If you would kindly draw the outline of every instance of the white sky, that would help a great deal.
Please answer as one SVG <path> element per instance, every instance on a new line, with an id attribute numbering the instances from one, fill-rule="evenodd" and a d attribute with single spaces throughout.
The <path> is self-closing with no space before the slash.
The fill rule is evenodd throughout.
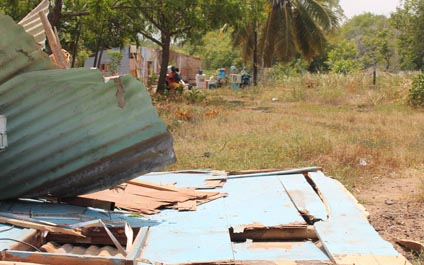
<path id="1" fill-rule="evenodd" d="M 389 16 L 392 11 L 393 13 L 396 9 L 396 7 L 400 5 L 400 0 L 340 0 L 340 4 L 345 14 L 348 18 L 352 18 L 353 16 L 368 12 L 379 15 L 384 15 Z"/>

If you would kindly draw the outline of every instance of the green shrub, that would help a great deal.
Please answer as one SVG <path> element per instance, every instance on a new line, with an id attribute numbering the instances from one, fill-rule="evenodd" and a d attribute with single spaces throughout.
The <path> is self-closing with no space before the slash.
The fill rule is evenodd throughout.
<path id="1" fill-rule="evenodd" d="M 424 107 L 424 74 L 420 73 L 419 75 L 415 77 L 413 81 L 412 86 L 409 90 L 408 100 L 408 104 L 414 107 Z"/>
<path id="2" fill-rule="evenodd" d="M 121 65 L 121 61 L 123 57 L 122 53 L 119 51 L 108 51 L 108 56 L 109 56 L 111 61 L 110 64 L 109 68 L 110 72 L 111 75 L 115 75 L 119 74 L 119 69 Z"/>

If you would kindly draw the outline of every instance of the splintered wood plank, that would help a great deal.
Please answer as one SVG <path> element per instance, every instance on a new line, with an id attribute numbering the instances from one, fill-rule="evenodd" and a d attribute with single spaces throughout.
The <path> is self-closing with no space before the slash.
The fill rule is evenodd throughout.
<path id="1" fill-rule="evenodd" d="M 279 180 L 277 176 L 272 176 L 265 178 L 241 178 L 228 180 L 223 189 L 228 195 L 225 200 L 225 209 L 229 224 L 234 230 L 234 232 L 242 232 L 245 228 L 250 226 L 261 227 L 272 227 L 284 225 L 306 224 L 304 220 L 297 210 L 288 196 Z"/>
<path id="2" fill-rule="evenodd" d="M 89 194 L 82 195 L 78 197 L 113 201 L 117 207 L 131 211 L 149 214 L 158 213 L 160 207 L 172 207 L 177 204 L 186 202 L 190 200 L 194 200 L 207 201 L 209 198 L 214 199 L 220 193 L 216 192 L 203 192 L 197 191 L 191 188 L 180 188 L 165 186 L 138 180 L 134 180 L 129 183 L 124 183 L 121 187 L 110 190 L 104 190 Z"/>
<path id="3" fill-rule="evenodd" d="M 389 242 L 383 240 L 366 219 L 361 205 L 359 205 L 353 196 L 337 181 L 326 176 L 321 171 L 308 174 L 318 188 L 328 206 L 330 212 L 329 219 L 325 221 L 316 222 L 314 225 L 319 238 L 332 261 L 336 264 L 353 264 L 358 265 L 364 264 L 386 265 L 384 264 L 398 265 L 410 264 L 401 254 L 397 252 Z"/>
<path id="4" fill-rule="evenodd" d="M 310 261 L 316 261 L 313 264 L 322 264 L 330 262 L 329 257 L 314 244 L 310 241 L 302 242 L 257 242 L 247 241 L 240 243 L 232 243 L 234 252 L 235 259 L 239 261 L 250 261 L 254 260 L 259 261 L 293 261 L 293 264 L 312 264 L 306 262 Z"/>
<path id="5" fill-rule="evenodd" d="M 306 215 L 311 219 L 316 220 L 327 220 L 327 212 L 325 206 L 322 201 L 318 195 L 302 174 L 297 174 L 295 175 L 290 175 L 280 176 L 279 178 L 290 198 L 291 198 L 299 212 Z"/>

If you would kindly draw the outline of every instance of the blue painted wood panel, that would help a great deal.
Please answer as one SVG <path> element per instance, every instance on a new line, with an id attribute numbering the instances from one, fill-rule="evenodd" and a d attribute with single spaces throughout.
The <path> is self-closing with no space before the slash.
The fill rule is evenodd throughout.
<path id="1" fill-rule="evenodd" d="M 21 240 L 23 239 L 32 232 L 36 231 L 33 229 L 22 228 L 16 227 L 9 225 L 4 224 L 0 224 L 0 248 L 1 250 L 8 249 L 13 245 L 17 243 L 16 242 L 12 240 Z"/>
<path id="2" fill-rule="evenodd" d="M 241 261 L 257 260 L 270 261 L 329 261 L 328 256 L 323 252 L 313 243 L 309 241 L 303 242 L 254 242 L 249 241 L 241 243 L 233 243 L 233 247 L 235 259 Z"/>
<path id="3" fill-rule="evenodd" d="M 247 178 L 229 179 L 222 190 L 228 193 L 228 197 L 224 200 L 226 212 L 229 224 L 236 232 L 242 230 L 244 226 L 256 224 L 268 227 L 295 224 L 305 224 L 305 222 L 291 201 L 279 180 L 275 175 L 267 178 Z"/>
<path id="4" fill-rule="evenodd" d="M 320 239 L 328 253 L 337 264 L 344 264 L 344 260 L 352 260 L 365 259 L 369 262 L 373 261 L 373 264 L 385 264 L 378 261 L 382 259 L 387 263 L 387 257 L 392 257 L 401 260 L 401 256 L 393 247 L 389 242 L 383 240 L 366 219 L 360 205 L 356 201 L 352 195 L 337 181 L 326 176 L 321 172 L 309 173 L 310 177 L 318 187 L 329 207 L 330 211 L 330 218 L 326 221 L 316 222 L 314 226 Z M 366 264 L 358 261 L 356 264 Z M 404 264 L 402 263 L 392 263 L 395 264 Z"/>
<path id="5" fill-rule="evenodd" d="M 233 260 L 233 254 L 229 234 L 227 229 L 216 229 L 194 228 L 187 227 L 183 230 L 178 229 L 178 227 L 170 225 L 149 228 L 150 229 L 146 245 L 141 254 L 141 258 L 149 260 L 151 262 L 158 262 L 168 264 L 190 263 L 195 262 L 202 262 L 222 260 Z"/>
<path id="6" fill-rule="evenodd" d="M 318 195 L 307 181 L 304 175 L 300 174 L 293 175 L 289 175 L 281 176 L 279 178 L 285 189 L 294 203 L 298 210 L 304 213 L 312 216 L 316 219 L 325 220 L 327 219 L 327 212 L 323 203 Z"/>

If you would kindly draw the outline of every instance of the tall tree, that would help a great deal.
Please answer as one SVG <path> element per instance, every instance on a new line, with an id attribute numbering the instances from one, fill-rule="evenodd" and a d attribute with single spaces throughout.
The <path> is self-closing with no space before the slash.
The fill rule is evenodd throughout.
<path id="1" fill-rule="evenodd" d="M 179 42 L 195 38 L 200 38 L 208 30 L 218 28 L 232 19 L 236 19 L 238 14 L 237 10 L 240 6 L 236 0 L 159 0 L 132 0 L 132 6 L 138 7 L 133 9 L 132 19 L 132 23 L 136 30 L 146 38 L 152 41 L 162 48 L 162 57 L 160 74 L 158 84 L 158 92 L 163 92 L 170 52 L 170 46 L 172 42 Z"/>
<path id="2" fill-rule="evenodd" d="M 233 45 L 241 47 L 241 53 L 243 60 L 245 64 L 251 64 L 253 69 L 253 81 L 254 85 L 257 85 L 257 76 L 259 60 L 258 55 L 258 46 L 259 26 L 265 21 L 266 15 L 263 11 L 263 8 L 266 0 L 247 0 L 243 6 L 242 11 L 244 15 L 233 26 L 234 30 L 232 35 L 233 39 Z"/>
<path id="3" fill-rule="evenodd" d="M 356 45 L 359 53 L 357 59 L 362 61 L 363 67 L 368 68 L 373 66 L 377 63 L 384 64 L 385 70 L 395 67 L 394 63 L 395 59 L 395 30 L 390 24 L 388 18 L 383 15 L 376 15 L 369 13 L 365 13 L 360 15 L 355 16 L 344 24 L 341 28 L 338 36 L 336 39 L 335 43 L 340 43 L 344 40 L 348 40 L 353 41 Z"/>
<path id="4" fill-rule="evenodd" d="M 391 14 L 391 20 L 392 24 L 398 31 L 398 39 L 397 46 L 400 58 L 401 70 L 409 70 L 424 69 L 424 62 L 422 58 L 424 58 L 424 0 L 403 0 L 401 7 L 397 8 L 396 12 Z"/>
<path id="5" fill-rule="evenodd" d="M 305 59 L 310 60 L 315 56 L 323 52 L 327 42 L 325 34 L 330 31 L 338 27 L 342 12 L 337 0 L 268 0 L 266 10 L 268 17 L 262 28 L 263 33 L 261 44 L 263 61 L 265 66 L 271 66 L 273 61 L 276 59 L 283 61 L 287 61 L 293 58 L 296 54 L 300 53 Z"/>

